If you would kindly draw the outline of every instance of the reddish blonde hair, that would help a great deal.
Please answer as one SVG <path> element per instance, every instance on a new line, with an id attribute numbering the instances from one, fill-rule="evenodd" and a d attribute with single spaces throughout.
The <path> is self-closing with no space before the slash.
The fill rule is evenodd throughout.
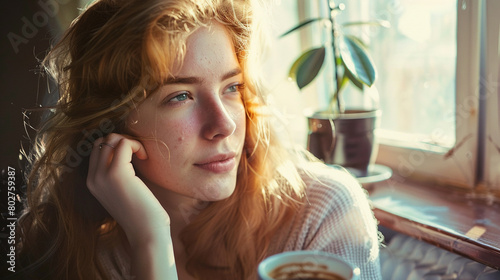
<path id="1" fill-rule="evenodd" d="M 246 86 L 242 94 L 247 116 L 246 127 L 245 153 L 240 162 L 236 190 L 232 196 L 222 201 L 210 203 L 186 227 L 181 236 L 188 258 L 188 271 L 200 279 L 217 279 L 218 275 L 233 279 L 244 279 L 254 276 L 258 262 L 264 258 L 273 236 L 295 211 L 295 205 L 302 195 L 303 185 L 293 165 L 288 166 L 288 172 L 281 172 L 283 164 L 289 163 L 287 153 L 279 144 L 270 126 L 268 116 L 263 113 L 264 104 L 261 87 L 248 67 L 250 57 L 259 53 L 248 46 L 255 46 L 254 10 L 249 0 L 147 0 L 102 0 L 94 3 L 74 21 L 59 44 L 52 49 L 44 62 L 47 71 L 58 82 L 60 97 L 49 118 L 41 128 L 34 142 L 31 153 L 26 206 L 19 223 L 20 263 L 26 273 L 34 278 L 49 275 L 51 279 L 105 279 L 109 277 L 97 258 L 99 241 L 106 237 L 122 235 L 120 228 L 90 193 L 85 185 L 89 155 L 93 141 L 112 132 L 124 132 L 128 113 L 139 103 L 156 90 L 171 73 L 174 63 L 183 61 L 186 38 L 198 27 L 208 25 L 213 19 L 225 25 L 232 39 L 238 59 L 243 69 Z M 222 265 L 224 269 L 214 269 L 212 262 L 215 253 L 219 257 L 217 265 Z"/>

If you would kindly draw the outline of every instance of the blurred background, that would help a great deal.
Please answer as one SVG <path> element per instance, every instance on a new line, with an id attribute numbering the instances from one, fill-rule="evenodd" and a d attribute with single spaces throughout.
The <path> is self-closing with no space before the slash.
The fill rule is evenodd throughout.
<path id="1" fill-rule="evenodd" d="M 24 0 L 22 1 L 5 1 L 0 13 L 0 27 L 2 39 L 0 43 L 0 84 L 2 88 L 0 95 L 0 133 L 1 137 L 0 154 L 0 165 L 2 169 L 12 166 L 18 169 L 23 168 L 20 153 L 21 146 L 28 148 L 28 132 L 32 134 L 32 130 L 24 127 L 24 121 L 29 121 L 35 125 L 41 115 L 27 112 L 26 110 L 35 109 L 44 103 L 45 94 L 49 85 L 46 76 L 40 75 L 39 65 L 51 45 L 55 43 L 56 39 L 78 13 L 78 7 L 85 5 L 81 1 L 55 0 Z"/>

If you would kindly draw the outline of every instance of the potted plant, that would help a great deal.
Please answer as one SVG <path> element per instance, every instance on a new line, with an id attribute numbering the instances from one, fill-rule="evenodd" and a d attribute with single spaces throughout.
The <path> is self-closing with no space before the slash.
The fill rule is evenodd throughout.
<path id="1" fill-rule="evenodd" d="M 327 164 L 337 164 L 347 167 L 354 168 L 358 176 L 366 176 L 369 164 L 374 160 L 376 147 L 375 146 L 374 131 L 377 126 L 380 113 L 379 109 L 353 108 L 346 108 L 342 94 L 346 85 L 350 83 L 362 91 L 366 86 L 371 87 L 376 79 L 376 72 L 373 63 L 366 50 L 365 44 L 357 37 L 343 33 L 340 27 L 347 27 L 367 24 L 388 27 L 388 23 L 384 21 L 354 22 L 346 23 L 341 26 L 337 25 L 334 17 L 345 8 L 344 4 L 335 5 L 332 1 L 326 0 L 329 8 L 329 17 L 321 17 L 310 19 L 300 23 L 282 35 L 282 37 L 311 24 L 315 22 L 326 22 L 331 34 L 331 43 L 308 50 L 298 57 L 289 70 L 289 77 L 295 81 L 300 90 L 311 83 L 317 76 L 325 61 L 326 53 L 329 49 L 332 54 L 333 75 L 331 79 L 333 91 L 329 95 L 329 101 L 326 109 L 316 112 L 308 117 L 309 128 L 308 143 L 308 150 Z"/>

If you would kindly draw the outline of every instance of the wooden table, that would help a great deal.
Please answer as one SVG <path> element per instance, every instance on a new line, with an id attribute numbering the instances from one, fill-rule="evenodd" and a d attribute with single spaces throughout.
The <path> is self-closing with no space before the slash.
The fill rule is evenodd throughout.
<path id="1" fill-rule="evenodd" d="M 369 187 L 370 197 L 374 206 L 374 212 L 381 225 L 388 228 L 425 241 L 442 248 L 464 256 L 494 268 L 500 269 L 500 204 L 494 200 L 492 196 L 484 193 L 439 187 L 426 186 L 422 184 L 413 184 L 391 179 Z"/>

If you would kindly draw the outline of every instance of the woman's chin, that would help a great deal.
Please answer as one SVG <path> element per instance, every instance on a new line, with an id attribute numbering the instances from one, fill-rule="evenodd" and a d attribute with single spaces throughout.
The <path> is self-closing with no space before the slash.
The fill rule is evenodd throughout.
<path id="1" fill-rule="evenodd" d="M 228 186 L 221 185 L 211 186 L 207 186 L 207 187 L 203 193 L 203 198 L 200 200 L 209 201 L 218 201 L 223 200 L 230 197 L 234 192 L 235 188 L 235 184 Z"/>

